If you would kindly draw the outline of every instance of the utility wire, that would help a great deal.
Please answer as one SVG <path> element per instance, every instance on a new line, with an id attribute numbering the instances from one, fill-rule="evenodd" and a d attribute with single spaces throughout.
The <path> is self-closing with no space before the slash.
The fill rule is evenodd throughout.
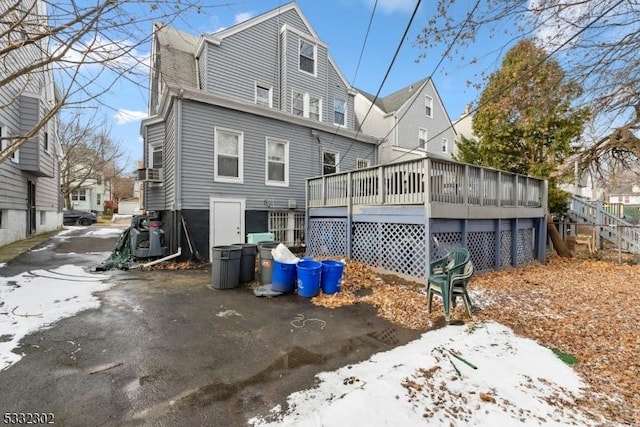
<path id="1" fill-rule="evenodd" d="M 367 28 L 356 68 L 352 82 L 355 82 L 363 55 L 367 42 L 373 20 L 377 6 L 379 0 L 376 0 L 374 4 Z M 335 140 L 339 130 L 343 126 L 338 123 L 335 129 L 332 134 L 332 138 L 329 144 L 331 146 Z M 345 104 L 344 123 L 347 124 L 347 115 L 346 117 L 347 109 L 346 101 Z M 318 140 L 319 142 L 319 137 L 316 137 Z M 337 167 L 339 163 L 335 166 Z M 335 122 L 335 115 L 334 120 Z"/>
<path id="2" fill-rule="evenodd" d="M 376 0 L 374 4 L 373 8 L 368 25 L 363 43 L 359 57 L 354 74 L 352 82 L 355 84 L 363 55 L 365 47 L 367 43 L 368 38 L 372 24 L 376 9 L 377 8 L 378 0 Z"/>
<path id="3" fill-rule="evenodd" d="M 369 108 L 364 118 L 361 122 L 348 148 L 345 152 L 340 161 L 336 164 L 336 168 L 340 165 L 351 149 L 361 129 L 363 124 L 371 111 L 386 81 L 404 42 L 406 38 L 421 3 L 421 0 L 418 0 L 408 23 L 401 38 L 397 48 L 391 61 L 387 68 L 385 75 Z"/>
<path id="4" fill-rule="evenodd" d="M 527 75 L 520 76 L 512 81 L 512 83 L 505 86 L 493 96 L 487 101 L 492 101 L 512 87 L 522 78 L 530 76 L 534 72 L 543 64 L 551 58 L 555 54 L 581 34 L 596 23 L 614 9 L 624 2 L 626 0 L 620 0 L 601 14 L 552 51 L 541 60 L 531 69 Z M 393 160 L 379 165 L 380 166 L 396 162 L 404 156 L 417 150 L 421 146 L 418 145 Z M 453 123 L 432 137 L 427 139 L 427 143 L 433 140 L 447 131 L 453 128 Z M 469 114 L 475 113 L 480 108 L 480 104 L 469 112 Z M 369 155 L 373 153 L 378 148 L 376 146 Z"/>
<path id="5" fill-rule="evenodd" d="M 453 48 L 464 29 L 471 19 L 473 15 L 479 6 L 481 0 L 477 0 L 474 6 L 467 16 L 463 24 L 451 42 L 430 74 L 426 80 L 425 84 L 432 80 L 433 76 L 442 64 L 449 53 Z M 395 130 L 404 117 L 409 111 L 418 98 L 417 93 L 416 94 L 411 101 L 408 107 L 400 117 L 394 124 L 387 134 L 382 139 L 383 141 L 387 139 L 391 133 Z M 425 142 L 425 146 L 436 137 L 447 131 L 447 130 L 453 126 L 449 126 L 432 138 L 428 138 Z M 369 153 L 366 157 L 368 157 L 378 149 L 378 145 L 376 145 Z M 419 144 L 418 146 L 410 150 L 409 152 L 410 153 L 421 147 Z M 395 161 L 409 153 L 404 153 L 393 161 Z"/>

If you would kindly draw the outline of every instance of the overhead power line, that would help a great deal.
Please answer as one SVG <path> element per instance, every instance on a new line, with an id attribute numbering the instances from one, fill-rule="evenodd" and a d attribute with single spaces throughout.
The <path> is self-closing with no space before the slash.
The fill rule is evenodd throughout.
<path id="1" fill-rule="evenodd" d="M 626 0 L 620 0 L 605 11 L 553 50 L 542 59 L 525 75 L 520 75 L 509 84 L 505 86 L 490 98 L 489 101 L 493 100 L 500 96 L 510 89 L 524 77 L 528 77 L 531 75 L 554 55 L 585 31 L 603 18 L 613 10 L 623 3 Z M 418 145 L 408 151 L 392 161 L 390 161 L 380 165 L 390 164 L 397 161 L 408 154 L 413 152 L 419 149 L 420 145 Z M 433 140 L 447 131 L 453 128 L 453 124 L 450 125 L 432 137 L 427 139 L 427 143 Z M 480 104 L 469 112 L 469 114 L 475 113 L 480 108 Z M 378 148 L 375 146 L 374 150 Z"/>

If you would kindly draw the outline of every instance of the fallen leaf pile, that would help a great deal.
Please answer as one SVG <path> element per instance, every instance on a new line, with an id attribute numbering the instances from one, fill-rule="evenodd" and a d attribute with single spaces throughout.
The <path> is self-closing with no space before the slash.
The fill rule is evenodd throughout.
<path id="1" fill-rule="evenodd" d="M 180 270 L 203 269 L 208 268 L 209 264 L 204 262 L 185 261 L 181 262 L 166 262 L 155 264 L 145 268 L 152 270 Z"/>
<path id="2" fill-rule="evenodd" d="M 452 311 L 452 318 L 472 323 L 493 320 L 510 327 L 519 335 L 536 340 L 540 344 L 577 359 L 578 363 L 571 365 L 592 388 L 579 403 L 587 410 L 601 412 L 608 420 L 627 425 L 640 425 L 640 299 L 640 266 L 624 265 L 593 259 L 564 259 L 551 256 L 546 265 L 534 264 L 519 268 L 475 274 L 469 285 L 475 319 L 470 320 L 461 303 Z M 424 284 L 408 281 L 395 276 L 376 274 L 370 267 L 355 261 L 346 261 L 341 292 L 333 295 L 320 295 L 312 299 L 313 304 L 334 308 L 349 304 L 366 303 L 378 307 L 378 315 L 405 327 L 425 331 L 443 323 L 443 312 L 439 299 L 435 297 L 431 315 L 426 314 L 427 301 Z"/>

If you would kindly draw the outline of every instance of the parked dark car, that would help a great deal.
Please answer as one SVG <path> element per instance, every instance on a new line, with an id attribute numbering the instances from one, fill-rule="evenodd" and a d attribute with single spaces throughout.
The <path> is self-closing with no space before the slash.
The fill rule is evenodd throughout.
<path id="1" fill-rule="evenodd" d="M 83 211 L 77 210 L 64 210 L 63 215 L 63 225 L 79 225 L 88 226 L 97 222 L 97 217 L 94 213 L 90 212 Z"/>

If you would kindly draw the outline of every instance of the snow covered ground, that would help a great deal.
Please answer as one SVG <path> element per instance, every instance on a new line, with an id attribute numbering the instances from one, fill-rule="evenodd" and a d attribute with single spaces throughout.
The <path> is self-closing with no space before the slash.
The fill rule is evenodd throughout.
<path id="1" fill-rule="evenodd" d="M 107 289 L 114 284 L 107 283 L 109 275 L 92 273 L 79 266 L 69 264 L 53 269 L 35 269 L 12 277 L 0 277 L 0 370 L 6 369 L 21 359 L 22 355 L 18 348 L 20 340 L 28 334 L 50 326 L 60 319 L 70 317 L 84 310 L 99 307 L 100 301 L 93 293 Z M 93 228 L 86 234 L 93 237 L 106 238 L 121 233 L 123 229 L 111 228 Z M 86 230 L 86 227 L 66 227 L 53 238 L 64 240 L 70 238 L 69 233 L 76 229 Z M 37 252 L 51 248 L 54 244 L 48 244 L 32 251 Z"/>
<path id="2" fill-rule="evenodd" d="M 421 338 L 401 347 L 375 355 L 365 362 L 318 375 L 318 387 L 289 395 L 287 411 L 275 407 L 268 416 L 254 418 L 248 422 L 254 426 L 349 426 L 353 425 L 380 426 L 495 426 L 512 425 L 535 426 L 597 425 L 593 420 L 578 412 L 572 402 L 582 394 L 583 383 L 576 373 L 550 350 L 531 340 L 515 336 L 511 330 L 497 323 L 489 322 L 469 328 L 462 326 L 449 326 L 423 334 Z"/>
<path id="3" fill-rule="evenodd" d="M 49 270 L 34 270 L 11 277 L 0 277 L 0 370 L 6 369 L 21 359 L 22 355 L 14 352 L 22 338 L 28 334 L 47 327 L 61 319 L 72 316 L 84 310 L 99 307 L 100 302 L 92 293 L 107 289 L 113 285 L 107 283 L 108 275 L 89 273 L 80 267 L 72 265 L 64 265 L 58 268 Z"/>

